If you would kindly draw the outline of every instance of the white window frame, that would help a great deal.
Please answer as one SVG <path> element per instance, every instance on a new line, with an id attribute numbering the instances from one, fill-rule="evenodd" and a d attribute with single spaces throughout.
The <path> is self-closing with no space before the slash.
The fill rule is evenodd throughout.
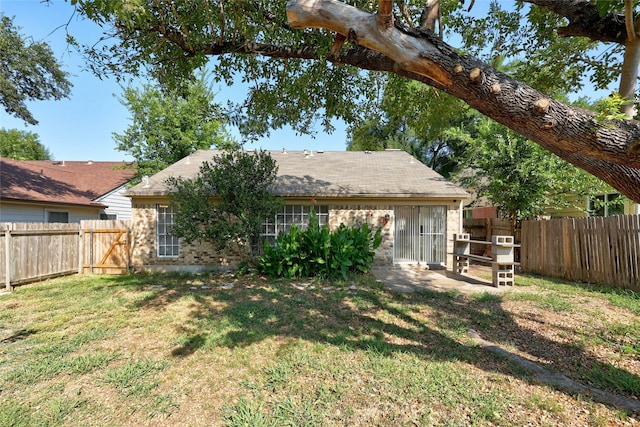
<path id="1" fill-rule="evenodd" d="M 269 241 L 274 241 L 281 232 L 288 232 L 293 224 L 297 225 L 302 229 L 307 229 L 309 222 L 309 215 L 312 209 L 315 210 L 320 227 L 328 225 L 329 217 L 329 210 L 328 205 L 298 205 L 293 204 L 289 205 L 284 205 L 281 211 L 273 218 L 265 220 L 262 225 L 261 233 L 261 237 Z"/>
<path id="2" fill-rule="evenodd" d="M 171 230 L 175 222 L 175 213 L 171 205 L 157 204 L 156 207 L 156 240 L 157 256 L 160 258 L 175 258 L 179 257 L 180 251 L 180 246 L 179 237 L 171 235 Z"/>
<path id="3" fill-rule="evenodd" d="M 588 208 L 589 216 L 601 216 L 608 217 L 614 215 L 624 214 L 624 203 L 621 207 L 623 212 L 614 212 L 612 213 L 609 211 L 610 207 L 608 203 L 613 201 L 613 199 L 622 198 L 623 196 L 619 193 L 610 193 L 606 194 L 601 194 L 596 196 L 592 196 L 588 197 Z M 602 209 L 603 209 L 603 215 L 599 215 L 594 212 L 593 201 L 594 198 L 597 198 L 604 202 L 605 204 Z"/>

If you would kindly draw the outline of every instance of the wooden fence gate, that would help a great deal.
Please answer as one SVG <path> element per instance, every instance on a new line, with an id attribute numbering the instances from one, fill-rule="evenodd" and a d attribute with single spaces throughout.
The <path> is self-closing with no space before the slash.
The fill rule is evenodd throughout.
<path id="1" fill-rule="evenodd" d="M 129 271 L 131 262 L 131 234 L 128 221 L 110 220 L 85 220 L 81 222 L 80 244 L 83 255 L 83 273 L 106 274 L 121 274 Z"/>

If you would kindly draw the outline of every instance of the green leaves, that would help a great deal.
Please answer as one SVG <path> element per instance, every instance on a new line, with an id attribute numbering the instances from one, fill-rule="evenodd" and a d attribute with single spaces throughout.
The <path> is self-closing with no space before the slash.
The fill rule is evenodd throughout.
<path id="1" fill-rule="evenodd" d="M 249 86 L 248 99 L 228 107 L 233 108 L 230 119 L 248 137 L 268 134 L 270 130 L 290 125 L 298 132 L 311 132 L 319 122 L 327 130 L 331 130 L 331 119 L 339 118 L 350 124 L 357 124 L 362 117 L 376 118 L 382 106 L 379 89 L 389 74 L 363 72 L 376 69 L 376 65 L 362 61 L 359 69 L 344 64 L 355 61 L 339 61 L 332 65 L 326 61 L 335 36 L 329 31 L 315 29 L 297 30 L 287 24 L 286 2 L 186 0 L 163 2 L 148 0 L 71 0 L 82 14 L 106 27 L 111 25 L 113 40 L 86 46 L 97 74 L 113 73 L 120 76 L 150 74 L 168 88 L 182 87 L 192 79 L 193 70 L 207 66 L 217 80 L 229 85 L 238 80 Z M 491 65 L 498 57 L 509 63 L 523 62 L 512 75 L 542 91 L 560 87 L 566 93 L 576 91 L 589 78 L 600 88 L 606 87 L 619 76 L 620 55 L 605 52 L 586 38 L 559 36 L 557 29 L 566 25 L 565 18 L 544 8 L 522 2 L 508 3 L 497 1 L 476 2 L 472 7 L 458 0 L 441 0 L 443 36 L 463 53 L 470 53 Z M 425 1 L 396 2 L 395 12 L 399 21 L 409 26 L 417 26 L 425 6 Z M 424 101 L 408 92 L 394 93 L 396 111 L 399 115 Z M 601 13 L 622 7 L 623 1 L 596 0 L 596 4 Z M 405 143 L 401 134 L 392 132 L 403 125 L 390 119 L 389 126 L 393 147 Z M 377 11 L 378 2 L 357 0 L 347 2 L 353 6 L 371 12 Z M 420 127 L 407 124 L 416 134 L 406 136 L 422 143 L 435 140 L 425 135 Z M 340 53 L 357 57 L 363 53 L 347 42 Z M 400 109 L 403 103 L 411 107 L 407 110 Z M 448 111 L 440 117 L 451 117 Z M 423 117 L 407 113 L 407 117 Z"/>
<path id="2" fill-rule="evenodd" d="M 20 27 L 14 27 L 10 18 L 0 14 L 0 104 L 5 108 L 6 112 L 32 125 L 39 124 L 26 106 L 26 102 L 36 100 L 62 99 L 68 96 L 72 85 L 68 79 L 68 73 L 62 71 L 47 43 L 30 41 L 19 34 Z"/>
<path id="3" fill-rule="evenodd" d="M 624 13 L 625 7 L 623 0 L 595 0 L 595 4 L 599 14 L 601 17 L 606 15 L 609 13 Z"/>
<path id="4" fill-rule="evenodd" d="M 382 239 L 380 227 L 374 234 L 366 222 L 360 226 L 349 227 L 342 224 L 332 233 L 327 227 L 319 227 L 316 213 L 312 210 L 309 220 L 309 226 L 307 230 L 302 230 L 295 225 L 286 233 L 281 233 L 273 246 L 265 243 L 265 254 L 261 256 L 259 266 L 261 271 L 272 276 L 280 276 L 288 278 L 318 276 L 331 279 L 341 278 L 346 280 L 350 272 L 365 273 L 371 269 L 376 248 L 380 245 Z"/>
<path id="5" fill-rule="evenodd" d="M 537 217 L 550 208 L 561 209 L 579 201 L 571 200 L 570 195 L 578 196 L 594 192 L 605 186 L 602 182 L 571 165 L 525 138 L 486 118 L 481 118 L 478 122 L 476 135 L 468 138 L 467 158 L 462 162 L 466 168 L 459 175 L 459 179 L 482 196 L 488 197 L 492 204 L 498 207 L 503 214 L 514 221 L 527 218 Z M 578 209 L 579 205 L 571 206 Z"/>
<path id="6" fill-rule="evenodd" d="M 171 202 L 176 210 L 176 223 L 173 233 L 189 242 L 200 239 L 211 241 L 219 249 L 235 249 L 236 245 L 246 245 L 249 253 L 258 245 L 261 225 L 265 218 L 273 217 L 281 205 L 280 200 L 274 197 L 271 191 L 277 175 L 277 166 L 275 161 L 266 151 L 246 152 L 234 148 L 216 156 L 209 162 L 205 162 L 201 167 L 198 176 L 192 179 L 186 179 L 173 177 L 167 180 L 167 184 L 173 191 L 170 195 Z"/>
<path id="7" fill-rule="evenodd" d="M 17 160 L 47 160 L 51 159 L 51 154 L 46 147 L 39 142 L 38 135 L 34 133 L 12 129 L 6 130 L 0 128 L 0 156 Z"/>
<path id="8" fill-rule="evenodd" d="M 397 77 L 391 76 L 378 82 L 384 88 L 378 111 L 375 115 L 368 114 L 365 119 L 349 127 L 348 151 L 376 151 L 391 148 L 402 149 L 447 178 L 457 165 L 457 159 L 465 149 L 464 144 L 450 131 L 468 119 L 470 109 L 459 100 L 447 94 L 418 83 Z"/>
<path id="9" fill-rule="evenodd" d="M 597 112 L 596 119 L 600 123 L 613 120 L 623 120 L 627 118 L 625 114 L 621 111 L 621 107 L 629 104 L 633 102 L 618 94 L 614 93 L 608 97 L 606 97 L 597 102 L 595 106 Z"/>
<path id="10" fill-rule="evenodd" d="M 206 79 L 205 74 L 201 74 L 190 83 L 183 91 L 175 90 L 166 90 L 156 85 L 146 84 L 139 88 L 128 87 L 124 89 L 121 103 L 130 110 L 131 123 L 123 134 L 114 133 L 118 151 L 128 152 L 136 161 L 138 178 L 152 175 L 199 149 L 208 149 L 212 146 L 223 149 L 236 145 L 224 127 L 226 122 L 221 106 L 214 102 L 214 94 Z"/>

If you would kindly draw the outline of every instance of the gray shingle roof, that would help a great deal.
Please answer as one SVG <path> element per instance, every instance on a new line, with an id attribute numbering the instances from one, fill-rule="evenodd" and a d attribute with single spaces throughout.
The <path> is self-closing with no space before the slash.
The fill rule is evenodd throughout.
<path id="1" fill-rule="evenodd" d="M 334 151 L 306 153 L 301 151 L 270 151 L 271 156 L 275 159 L 278 165 L 278 178 L 273 194 L 285 197 L 406 198 L 441 198 L 463 199 L 469 196 L 462 188 L 452 183 L 402 150 L 388 150 L 371 152 Z M 200 150 L 169 167 L 132 188 L 126 194 L 130 196 L 160 196 L 169 193 L 164 181 L 171 176 L 190 178 L 196 176 L 202 163 L 223 152 L 215 150 Z"/>

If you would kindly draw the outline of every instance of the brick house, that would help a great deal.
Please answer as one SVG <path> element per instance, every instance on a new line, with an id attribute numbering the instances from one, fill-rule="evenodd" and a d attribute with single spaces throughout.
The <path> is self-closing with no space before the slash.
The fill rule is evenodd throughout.
<path id="1" fill-rule="evenodd" d="M 405 264 L 439 266 L 453 266 L 451 254 L 453 233 L 461 233 L 462 210 L 463 202 L 469 195 L 460 187 L 450 182 L 405 152 L 398 150 L 370 152 L 356 152 L 334 151 L 330 152 L 292 151 L 270 151 L 278 166 L 278 177 L 273 193 L 284 200 L 283 210 L 273 218 L 265 219 L 262 235 L 266 238 L 275 237 L 295 223 L 305 225 L 312 207 L 316 210 L 321 225 L 326 224 L 333 230 L 342 223 L 348 225 L 365 222 L 374 227 L 382 227 L 383 242 L 376 252 L 375 264 L 388 266 Z M 158 270 L 183 270 L 194 271 L 215 268 L 233 267 L 242 259 L 242 254 L 218 254 L 209 244 L 202 242 L 189 245 L 169 233 L 175 219 L 165 183 L 170 176 L 193 177 L 199 172 L 200 164 L 222 153 L 215 150 L 200 150 L 131 188 L 126 194 L 132 199 L 134 236 L 133 265 L 143 269 Z"/>

